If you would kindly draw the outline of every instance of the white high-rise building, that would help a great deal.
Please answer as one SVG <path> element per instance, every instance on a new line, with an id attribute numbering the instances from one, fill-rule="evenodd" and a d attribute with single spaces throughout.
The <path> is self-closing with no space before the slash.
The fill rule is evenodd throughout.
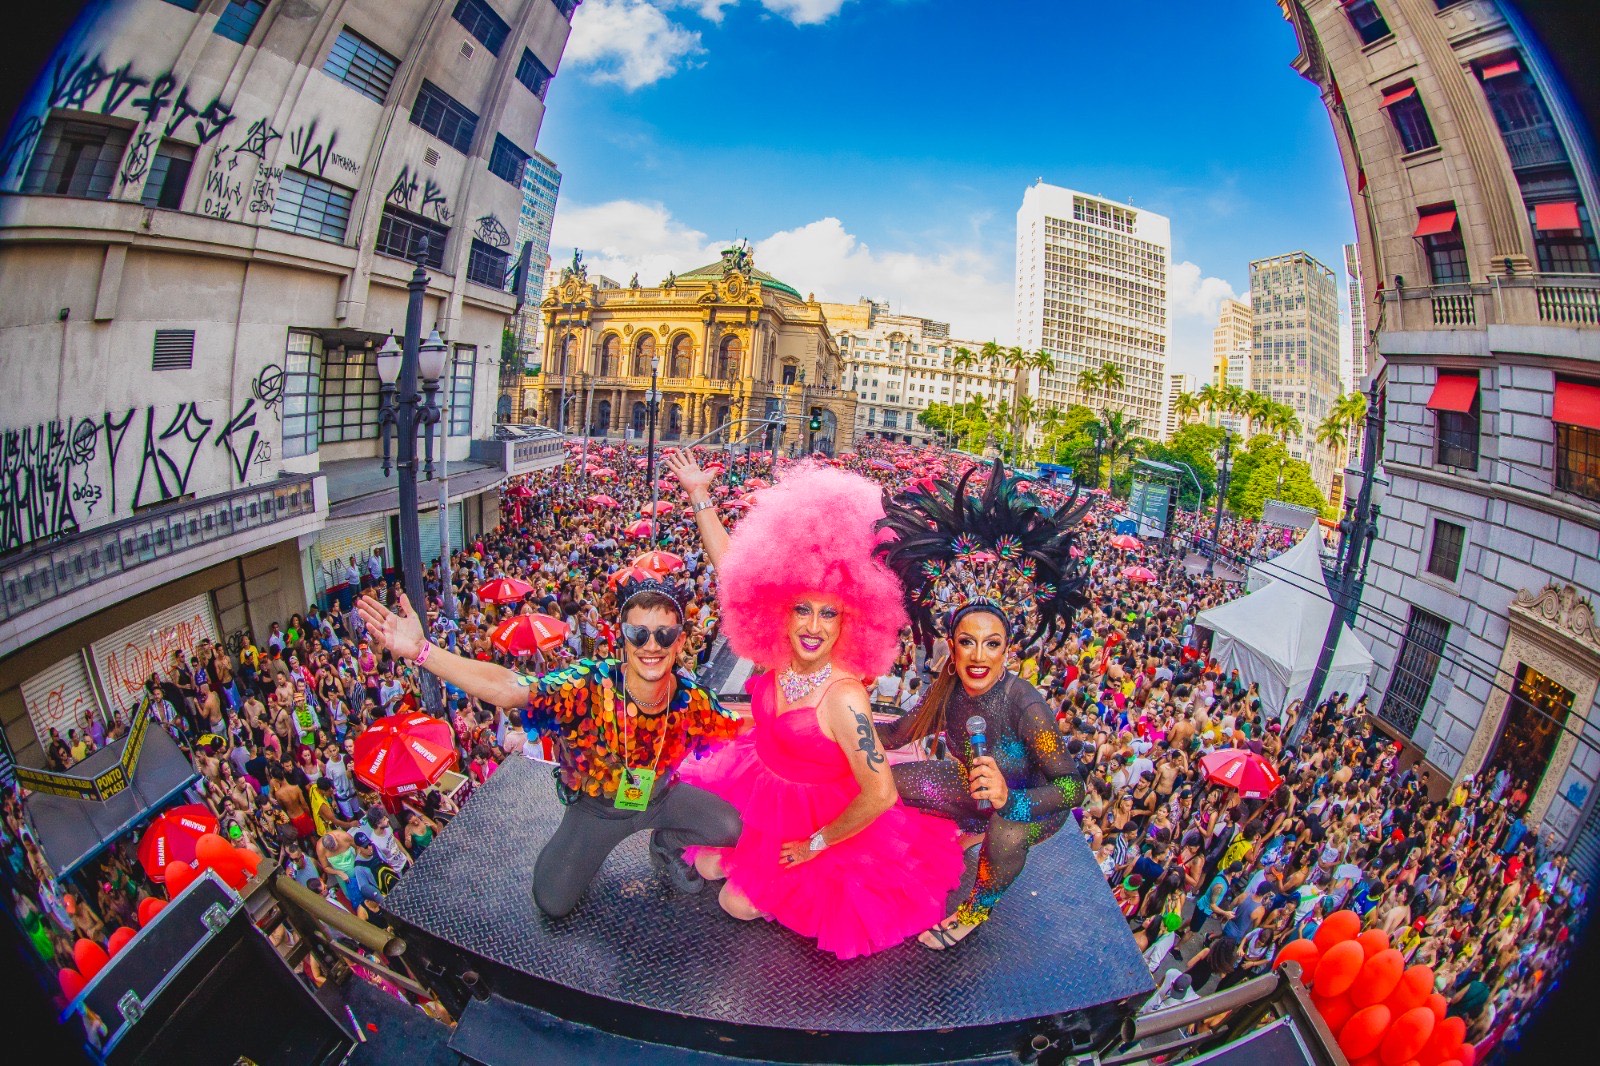
<path id="1" fill-rule="evenodd" d="M 1168 375 L 1168 387 L 1166 396 L 1164 426 L 1164 439 L 1169 441 L 1181 426 L 1176 408 L 1178 397 L 1186 393 L 1193 394 L 1196 390 L 1196 379 L 1191 373 L 1173 373 Z"/>
<path id="2" fill-rule="evenodd" d="M 1144 433 L 1157 435 L 1164 427 L 1169 339 L 1168 276 L 1171 256 L 1170 219 L 1101 197 L 1039 182 L 1027 190 L 1017 217 L 1016 314 L 1018 343 L 1028 352 L 1044 350 L 1054 358 L 1054 370 L 1031 372 L 1031 389 L 1041 407 L 1063 408 L 1073 403 L 1116 409 L 1141 420 Z M 1085 393 L 1078 381 L 1083 370 L 1099 370 L 1106 362 L 1118 367 L 1124 380 L 1123 387 Z"/>
<path id="3" fill-rule="evenodd" d="M 1351 364 L 1344 385 L 1346 391 L 1359 391 L 1362 379 L 1368 374 L 1367 345 L 1367 334 L 1363 270 L 1357 243 L 1344 244 L 1344 254 L 1351 340 Z"/>

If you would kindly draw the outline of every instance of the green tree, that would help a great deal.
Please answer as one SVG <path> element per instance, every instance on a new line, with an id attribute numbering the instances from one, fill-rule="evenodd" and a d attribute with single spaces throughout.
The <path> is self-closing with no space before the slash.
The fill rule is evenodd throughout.
<path id="1" fill-rule="evenodd" d="M 1266 434 L 1259 434 L 1238 454 L 1228 497 L 1230 508 L 1244 518 L 1258 519 L 1262 516 L 1264 503 L 1270 499 L 1310 508 L 1325 516 L 1328 509 L 1327 501 L 1316 485 L 1308 464 L 1290 457 L 1284 443 Z"/>
<path id="2" fill-rule="evenodd" d="M 1173 412 L 1180 426 L 1184 425 L 1193 420 L 1198 414 L 1201 408 L 1201 402 L 1193 392 L 1181 392 L 1173 401 Z"/>
<path id="3" fill-rule="evenodd" d="M 1202 488 L 1206 501 L 1214 500 L 1216 485 L 1216 465 L 1213 453 L 1220 447 L 1223 436 L 1223 429 L 1195 422 L 1180 428 L 1167 443 L 1150 443 L 1143 454 L 1147 458 L 1172 464 L 1183 463 L 1192 469 Z M 1187 476 L 1180 483 L 1179 501 L 1181 506 L 1191 509 L 1199 507 L 1203 502 L 1193 483 Z"/>
<path id="4" fill-rule="evenodd" d="M 514 375 L 523 373 L 525 366 L 524 359 L 517 349 L 516 332 L 508 326 L 502 329 L 501 362 L 505 373 Z"/>

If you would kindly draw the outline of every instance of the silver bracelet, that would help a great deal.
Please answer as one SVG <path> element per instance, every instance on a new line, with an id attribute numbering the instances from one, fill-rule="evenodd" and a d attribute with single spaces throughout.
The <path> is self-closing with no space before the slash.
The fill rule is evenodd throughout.
<path id="1" fill-rule="evenodd" d="M 711 499 L 707 499 L 692 504 L 692 513 L 697 515 L 701 511 L 715 506 L 715 501 Z"/>

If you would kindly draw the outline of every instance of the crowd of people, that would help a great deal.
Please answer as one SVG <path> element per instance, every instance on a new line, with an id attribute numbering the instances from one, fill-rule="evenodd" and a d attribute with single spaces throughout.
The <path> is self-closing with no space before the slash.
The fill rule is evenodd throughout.
<path id="1" fill-rule="evenodd" d="M 1151 1006 L 1194 997 L 1266 972 L 1277 950 L 1340 908 L 1354 909 L 1413 961 L 1433 966 L 1440 990 L 1483 1053 L 1514 1043 L 1518 1027 L 1563 967 L 1585 913 L 1587 887 L 1549 837 L 1523 819 L 1528 792 L 1496 773 L 1445 783 L 1374 725 L 1365 701 L 1334 694 L 1316 709 L 1264 707 L 1252 679 L 1219 670 L 1196 635 L 1195 616 L 1239 593 L 1239 582 L 1205 576 L 1192 539 L 1211 536 L 1210 523 L 1185 517 L 1174 536 L 1131 552 L 1110 546 L 1117 504 L 1102 497 L 1081 537 L 1088 603 L 1068 627 L 1016 648 L 1011 668 L 1043 696 L 1084 786 L 1075 815 L 1158 986 Z M 107 724 L 93 718 L 46 744 L 49 766 L 65 770 L 126 730 L 130 713 L 149 713 L 191 756 L 200 778 L 193 797 L 214 809 L 224 835 L 267 856 L 308 887 L 355 914 L 378 918 L 383 896 L 502 762 L 529 744 L 519 707 L 494 707 L 447 685 L 443 696 L 466 786 L 425 790 L 403 803 L 369 789 L 351 770 L 354 741 L 378 719 L 423 707 L 422 673 L 374 640 L 349 598 L 356 593 L 399 604 L 399 577 L 376 558 L 349 560 L 345 586 L 231 650 L 209 640 L 179 652 L 147 682 L 145 702 Z M 572 455 L 561 469 L 514 479 L 502 497 L 501 523 L 426 572 L 428 637 L 441 648 L 538 674 L 617 649 L 617 577 L 648 547 L 677 553 L 684 566 L 667 576 L 681 595 L 689 636 L 680 665 L 703 671 L 720 645 L 717 574 L 670 479 L 655 488 L 672 505 L 647 544 L 634 526 L 653 492 L 639 451 L 599 444 L 587 473 Z M 5 796 L 3 829 L 14 913 L 47 963 L 70 966 L 74 940 L 133 924 L 141 899 L 161 891 L 138 861 L 136 828 L 66 882 L 55 879 L 27 824 L 24 799 Z M 951 651 L 942 637 L 925 646 L 905 631 L 894 669 L 866 681 L 881 722 L 914 711 Z M 1200 757 L 1223 747 L 1245 747 L 1274 766 L 1284 783 L 1264 801 L 1206 781 Z M 542 613 L 567 624 L 561 643 L 519 657 L 495 648 L 489 632 L 512 613 Z M 782 473 L 767 456 L 721 458 L 719 506 L 736 521 L 740 495 Z M 868 446 L 836 463 L 896 491 L 912 479 L 894 452 Z M 1270 554 L 1292 541 L 1286 531 L 1229 519 L 1223 545 L 1246 557 Z M 525 580 L 533 590 L 517 604 L 488 604 L 478 591 L 493 578 Z"/>

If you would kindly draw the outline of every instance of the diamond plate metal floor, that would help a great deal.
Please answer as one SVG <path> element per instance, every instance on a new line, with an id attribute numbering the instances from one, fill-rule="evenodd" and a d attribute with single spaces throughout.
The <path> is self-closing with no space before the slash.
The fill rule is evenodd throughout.
<path id="1" fill-rule="evenodd" d="M 572 1020 L 636 1038 L 790 1061 L 920 1061 L 916 1056 L 945 1059 L 1012 1044 L 1035 1018 L 1093 1011 L 1097 1030 L 1112 1025 L 1152 989 L 1151 979 L 1082 837 L 1064 832 L 1038 848 L 991 921 L 954 951 L 933 952 L 911 942 L 873 956 L 841 962 L 773 922 L 737 923 L 717 909 L 714 892 L 675 897 L 650 869 L 643 833 L 627 840 L 609 858 L 576 911 L 564 920 L 549 920 L 532 905 L 530 885 L 535 856 L 562 817 L 548 767 L 515 757 L 504 764 L 386 899 L 385 909 L 406 925 L 459 951 L 454 966 L 477 968 L 493 991 Z M 805 1048 L 813 1039 L 826 1039 L 830 1053 Z M 684 1030 L 674 1036 L 662 1030 L 681 1021 Z"/>

